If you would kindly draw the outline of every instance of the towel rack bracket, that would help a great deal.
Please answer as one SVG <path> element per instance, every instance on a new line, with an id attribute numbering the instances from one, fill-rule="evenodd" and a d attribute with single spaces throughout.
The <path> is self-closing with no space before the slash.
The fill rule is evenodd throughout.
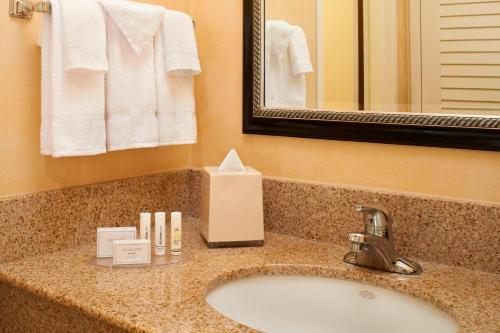
<path id="1" fill-rule="evenodd" d="M 50 2 L 48 1 L 33 2 L 29 0 L 10 0 L 9 9 L 9 16 L 18 18 L 31 19 L 34 12 L 48 13 L 51 11 Z"/>

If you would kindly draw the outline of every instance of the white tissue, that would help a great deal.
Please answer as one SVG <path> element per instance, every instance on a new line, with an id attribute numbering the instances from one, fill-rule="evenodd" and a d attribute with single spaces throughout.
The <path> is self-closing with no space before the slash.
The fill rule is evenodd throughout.
<path id="1" fill-rule="evenodd" d="M 240 159 L 237 153 L 234 149 L 231 149 L 222 162 L 218 168 L 218 172 L 241 172 L 245 171 L 245 168 Z"/>

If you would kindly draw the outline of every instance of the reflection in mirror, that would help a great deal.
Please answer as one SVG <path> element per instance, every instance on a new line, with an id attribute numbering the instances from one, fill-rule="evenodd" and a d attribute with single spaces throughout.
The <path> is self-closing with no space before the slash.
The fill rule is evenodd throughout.
<path id="1" fill-rule="evenodd" d="M 380 112 L 402 112 L 442 114 L 500 115 L 500 1 L 426 0 L 265 0 L 264 70 L 265 76 L 264 103 L 266 108 L 295 108 L 345 110 L 366 110 Z"/>

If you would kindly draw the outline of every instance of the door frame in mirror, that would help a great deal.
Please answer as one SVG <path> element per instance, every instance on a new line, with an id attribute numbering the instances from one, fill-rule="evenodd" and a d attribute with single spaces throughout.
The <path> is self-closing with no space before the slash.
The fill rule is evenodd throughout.
<path id="1" fill-rule="evenodd" d="M 297 109 L 287 109 L 265 108 L 263 104 L 264 99 L 263 92 L 263 44 L 264 0 L 243 0 L 243 111 L 243 133 L 280 136 L 394 144 L 500 151 L 500 117 L 486 116 L 466 116 L 399 113 L 381 113 L 362 111 L 355 112 Z"/>

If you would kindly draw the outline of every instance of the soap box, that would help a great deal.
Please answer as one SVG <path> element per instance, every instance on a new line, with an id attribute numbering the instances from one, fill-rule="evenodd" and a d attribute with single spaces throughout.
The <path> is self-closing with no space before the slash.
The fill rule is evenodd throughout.
<path id="1" fill-rule="evenodd" d="M 151 244 L 150 240 L 140 239 L 138 240 L 115 240 L 113 243 L 113 265 L 127 265 L 150 264 L 151 262 Z"/>
<path id="2" fill-rule="evenodd" d="M 242 246 L 259 246 L 263 244 L 264 238 L 262 180 L 261 173 L 250 167 L 246 167 L 244 172 L 219 172 L 217 167 L 204 167 L 202 171 L 201 188 L 201 232 L 209 247 Z"/>
<path id="3" fill-rule="evenodd" d="M 97 257 L 100 258 L 109 257 L 113 257 L 113 242 L 116 240 L 132 240 L 136 239 L 137 230 L 136 227 L 115 227 L 103 228 L 99 227 L 97 230 Z"/>

